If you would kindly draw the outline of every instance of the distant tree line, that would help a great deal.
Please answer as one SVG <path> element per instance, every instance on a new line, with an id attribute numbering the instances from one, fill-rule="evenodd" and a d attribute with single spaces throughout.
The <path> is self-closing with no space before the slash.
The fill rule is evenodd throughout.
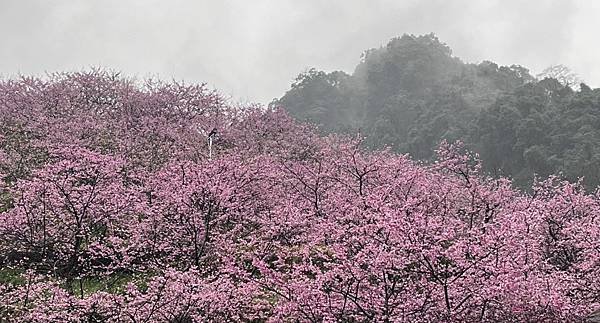
<path id="1" fill-rule="evenodd" d="M 500 66 L 488 60 L 478 64 L 465 63 L 452 55 L 451 49 L 433 34 L 419 36 L 407 35 L 392 39 L 386 46 L 365 51 L 351 76 L 342 71 L 325 72 L 313 68 L 300 74 L 286 93 L 270 104 L 284 107 L 294 118 L 316 124 L 322 133 L 359 133 L 365 137 L 365 144 L 372 149 L 390 148 L 397 153 L 408 153 L 415 159 L 430 160 L 436 147 L 442 140 L 463 141 L 467 147 L 479 153 L 484 163 L 485 170 L 491 174 L 511 177 L 516 185 L 524 187 L 529 185 L 535 176 L 542 177 L 561 173 L 567 180 L 576 181 L 583 176 L 583 182 L 588 189 L 596 188 L 600 181 L 600 89 L 591 89 L 584 84 L 575 84 L 571 80 L 580 81 L 562 66 L 547 69 L 537 78 L 533 77 L 527 68 L 518 65 Z"/>

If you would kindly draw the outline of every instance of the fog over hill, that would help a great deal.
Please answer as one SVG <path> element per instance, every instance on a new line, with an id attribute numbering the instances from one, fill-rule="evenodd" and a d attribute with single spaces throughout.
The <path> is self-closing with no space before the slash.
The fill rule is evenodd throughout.
<path id="1" fill-rule="evenodd" d="M 300 74 L 287 92 L 271 104 L 275 106 L 284 106 L 296 119 L 316 124 L 322 133 L 359 133 L 365 137 L 365 146 L 375 149 L 390 148 L 395 152 L 408 153 L 415 159 L 430 160 L 438 144 L 443 140 L 466 142 L 468 147 L 481 155 L 486 170 L 494 176 L 503 175 L 512 178 L 518 186 L 529 187 L 536 176 L 543 178 L 551 174 L 560 174 L 573 182 L 582 178 L 587 187 L 593 190 L 600 182 L 600 148 L 598 144 L 600 137 L 600 89 L 592 89 L 580 81 L 579 77 L 563 65 L 556 65 L 533 77 L 527 67 L 514 64 L 502 66 L 490 61 L 484 61 L 478 64 L 466 63 L 454 55 L 450 47 L 433 34 L 421 35 L 405 35 L 391 39 L 385 46 L 364 51 L 361 61 L 350 75 L 341 71 L 328 73 L 314 68 Z"/>

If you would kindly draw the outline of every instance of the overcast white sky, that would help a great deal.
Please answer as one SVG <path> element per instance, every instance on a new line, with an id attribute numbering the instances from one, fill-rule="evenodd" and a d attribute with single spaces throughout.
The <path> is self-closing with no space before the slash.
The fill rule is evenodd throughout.
<path id="1" fill-rule="evenodd" d="M 593 87 L 600 87 L 600 43 L 597 38 L 600 27 L 600 1 L 486 0 L 255 0 L 159 0 L 128 1 L 124 0 L 0 0 L 0 76 L 11 77 L 20 73 L 41 75 L 45 72 L 82 70 L 93 66 L 110 68 L 138 78 L 153 76 L 190 82 L 205 82 L 237 101 L 250 101 L 266 103 L 285 92 L 296 75 L 308 67 L 351 72 L 365 49 L 384 45 L 390 38 L 407 33 L 421 34 L 433 32 L 453 49 L 454 54 L 468 62 L 491 60 L 501 64 L 522 64 L 537 73 L 547 66 L 560 63 L 567 65 Z"/>

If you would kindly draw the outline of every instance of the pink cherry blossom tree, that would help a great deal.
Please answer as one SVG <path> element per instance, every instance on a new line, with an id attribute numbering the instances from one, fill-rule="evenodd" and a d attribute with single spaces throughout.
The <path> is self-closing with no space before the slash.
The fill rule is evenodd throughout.
<path id="1" fill-rule="evenodd" d="M 369 322 L 535 322 L 582 321 L 600 305 L 600 195 L 583 191 L 580 184 L 564 182 L 556 177 L 538 181 L 529 194 L 513 188 L 509 179 L 486 177 L 477 155 L 465 151 L 460 143 L 441 143 L 435 162 L 425 164 L 387 151 L 368 152 L 361 149 L 361 139 L 341 136 L 319 137 L 311 127 L 296 123 L 280 109 L 233 106 L 203 86 L 151 81 L 142 83 L 100 70 L 82 73 L 58 74 L 45 79 L 26 78 L 0 82 L 0 320 L 42 322 L 192 322 L 196 321 L 277 322 Z M 208 159 L 207 140 L 198 129 L 216 129 L 212 159 Z"/>

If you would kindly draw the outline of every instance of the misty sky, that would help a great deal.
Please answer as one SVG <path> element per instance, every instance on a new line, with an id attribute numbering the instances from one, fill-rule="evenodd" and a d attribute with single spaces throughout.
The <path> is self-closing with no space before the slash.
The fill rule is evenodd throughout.
<path id="1" fill-rule="evenodd" d="M 310 0 L 166 1 L 88 0 L 56 1 L 0 0 L 0 75 L 6 79 L 20 73 L 42 75 L 46 72 L 80 70 L 96 66 L 122 71 L 126 75 L 142 78 L 156 76 L 168 80 L 172 78 L 189 82 L 205 82 L 236 101 L 268 103 L 272 98 L 282 96 L 297 74 L 310 66 L 326 70 L 342 70 L 351 73 L 365 49 L 385 45 L 390 38 L 406 33 L 421 34 L 433 32 L 453 49 L 454 54 L 468 62 L 491 60 L 501 64 L 520 64 L 530 68 L 534 75 L 549 65 L 563 63 L 580 75 L 587 84 L 596 87 L 600 86 L 600 45 L 597 34 L 600 29 L 600 1 L 529 1 L 367 0 Z"/>

